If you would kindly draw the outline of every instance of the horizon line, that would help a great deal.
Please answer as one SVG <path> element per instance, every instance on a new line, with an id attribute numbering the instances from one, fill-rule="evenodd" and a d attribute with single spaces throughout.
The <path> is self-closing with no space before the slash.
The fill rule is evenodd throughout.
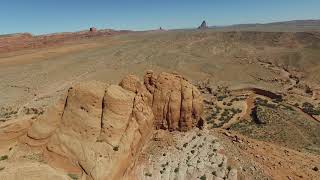
<path id="1" fill-rule="evenodd" d="M 16 32 L 10 33 L 0 34 L 0 36 L 12 35 L 19 34 L 29 34 L 33 36 L 41 36 L 57 34 L 64 33 L 71 33 L 80 32 L 88 30 L 93 27 L 97 29 L 98 31 L 101 30 L 106 30 L 123 31 L 142 32 L 147 31 L 158 30 L 160 27 L 165 30 L 176 30 L 191 29 L 195 29 L 199 26 L 191 27 L 169 28 L 168 29 L 163 26 L 159 26 L 158 28 L 148 29 L 128 29 L 108 28 L 96 28 L 95 26 L 91 26 L 84 29 L 82 29 L 71 31 L 62 31 L 47 33 L 42 33 L 22 32 Z M 217 25 L 208 25 L 209 28 L 220 27 L 225 27 L 241 25 L 265 25 L 275 23 L 281 23 L 299 21 L 320 21 L 320 18 L 314 18 L 310 19 L 298 19 L 286 20 L 276 21 L 272 21 L 261 23 L 257 22 L 247 23 L 237 23 L 233 24 Z M 206 21 L 207 24 L 209 24 L 207 20 L 203 20 L 200 22 L 205 21 Z"/>

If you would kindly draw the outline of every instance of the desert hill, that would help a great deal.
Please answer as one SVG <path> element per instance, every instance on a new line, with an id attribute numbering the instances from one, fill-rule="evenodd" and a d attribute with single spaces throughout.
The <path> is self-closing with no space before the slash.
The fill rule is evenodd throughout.
<path id="1" fill-rule="evenodd" d="M 88 30 L 76 32 L 67 32 L 57 33 L 42 35 L 33 35 L 29 33 L 20 33 L 14 34 L 0 35 L 0 52 L 9 52 L 23 49 L 38 48 L 45 47 L 56 46 L 73 41 L 81 39 L 93 38 L 96 37 L 109 36 L 122 33 L 127 33 L 130 31 L 118 31 L 110 29 L 96 30 L 95 28 L 91 28 Z"/>
<path id="2" fill-rule="evenodd" d="M 239 24 L 227 26 L 223 26 L 219 27 L 215 26 L 211 27 L 212 29 L 226 31 L 252 31 L 273 32 L 297 32 L 316 31 L 320 31 L 320 20 L 295 20 L 291 21 L 277 22 L 270 23 L 260 24 L 262 23 L 250 24 Z"/>

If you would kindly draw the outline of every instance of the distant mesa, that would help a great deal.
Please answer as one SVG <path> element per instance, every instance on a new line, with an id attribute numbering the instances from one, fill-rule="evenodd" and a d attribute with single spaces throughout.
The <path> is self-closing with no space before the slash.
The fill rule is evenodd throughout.
<path id="1" fill-rule="evenodd" d="M 97 29 L 95 27 L 91 27 L 90 30 L 90 32 L 97 32 Z"/>
<path id="2" fill-rule="evenodd" d="M 94 27 L 91 27 L 85 30 L 76 32 L 65 32 L 48 34 L 40 35 L 33 35 L 29 33 L 20 33 L 0 35 L 0 53 L 6 52 L 10 52 L 24 49 L 33 48 L 38 48 L 49 47 L 54 45 L 61 44 L 68 41 L 69 42 L 80 39 L 85 39 L 95 37 L 109 36 L 131 32 L 127 30 L 122 30 L 118 31 L 110 29 L 98 29 Z"/>
<path id="3" fill-rule="evenodd" d="M 207 29 L 208 27 L 206 21 L 204 20 L 198 28 L 199 29 Z"/>

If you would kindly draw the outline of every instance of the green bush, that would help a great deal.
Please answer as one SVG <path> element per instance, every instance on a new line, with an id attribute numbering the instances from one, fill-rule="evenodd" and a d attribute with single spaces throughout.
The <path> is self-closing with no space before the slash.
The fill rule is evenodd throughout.
<path id="1" fill-rule="evenodd" d="M 236 97 L 230 100 L 232 101 L 230 102 L 239 101 L 241 100 L 237 97 Z"/>
<path id="2" fill-rule="evenodd" d="M 148 172 L 144 174 L 146 175 L 145 176 L 153 177 L 152 176 L 152 174 Z"/>
<path id="3" fill-rule="evenodd" d="M 183 146 L 185 149 L 187 147 L 188 143 L 184 143 Z"/>
<path id="4" fill-rule="evenodd" d="M 218 99 L 216 100 L 221 101 L 227 97 L 227 95 L 221 95 L 216 98 Z"/>
<path id="5" fill-rule="evenodd" d="M 76 174 L 68 174 L 69 177 L 73 180 L 78 180 L 78 178 Z"/>
<path id="6" fill-rule="evenodd" d="M 302 110 L 306 113 L 312 115 L 320 115 L 320 109 L 318 108 L 316 109 L 313 104 L 312 104 L 308 102 L 304 102 L 302 105 Z"/>
<path id="7" fill-rule="evenodd" d="M 8 159 L 8 156 L 6 155 L 4 155 L 0 157 L 0 161 Z"/>
<path id="8" fill-rule="evenodd" d="M 174 169 L 174 172 L 177 173 L 179 172 L 179 168 L 178 167 Z"/>
<path id="9" fill-rule="evenodd" d="M 119 146 L 117 146 L 113 147 L 114 152 L 115 151 L 118 151 L 119 150 Z"/>
<path id="10" fill-rule="evenodd" d="M 204 175 L 200 177 L 200 180 L 206 180 L 206 176 Z"/>
<path id="11" fill-rule="evenodd" d="M 187 156 L 187 161 L 188 161 L 192 158 L 190 156 Z"/>

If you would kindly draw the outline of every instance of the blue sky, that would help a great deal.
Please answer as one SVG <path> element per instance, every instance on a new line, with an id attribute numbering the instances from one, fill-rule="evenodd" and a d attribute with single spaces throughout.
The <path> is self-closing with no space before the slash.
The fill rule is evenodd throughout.
<path id="1" fill-rule="evenodd" d="M 92 26 L 99 28 L 142 30 L 159 28 L 161 26 L 168 29 L 194 27 L 199 25 L 202 20 L 206 20 L 209 25 L 224 25 L 246 23 L 261 23 L 279 21 L 302 19 L 320 19 L 320 0 L 0 0 L 0 34 L 20 32 L 30 32 L 34 34 L 42 34 L 55 32 L 76 31 L 86 29 Z"/>

